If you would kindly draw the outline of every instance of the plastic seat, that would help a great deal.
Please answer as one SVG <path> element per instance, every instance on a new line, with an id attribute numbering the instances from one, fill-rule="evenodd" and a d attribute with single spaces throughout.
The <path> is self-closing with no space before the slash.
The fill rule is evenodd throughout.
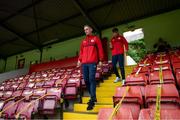
<path id="1" fill-rule="evenodd" d="M 176 54 L 177 55 L 174 54 L 170 56 L 171 58 L 171 62 L 172 64 L 176 63 L 180 63 L 180 56 L 179 58 L 180 55 Z"/>
<path id="2" fill-rule="evenodd" d="M 25 88 L 28 89 L 26 88 L 30 89 L 34 88 L 35 84 L 35 82 L 31 82 L 27 83 L 27 84 Z"/>
<path id="3" fill-rule="evenodd" d="M 174 63 L 173 66 L 174 73 L 176 74 L 177 70 L 179 70 L 180 68 L 180 63 Z"/>
<path id="4" fill-rule="evenodd" d="M 21 96 L 23 92 L 23 90 L 16 90 L 18 91 L 14 91 L 12 95 L 12 97 L 21 97 Z"/>
<path id="5" fill-rule="evenodd" d="M 141 90 L 139 86 L 128 86 L 130 87 L 128 92 L 125 97 L 123 102 L 137 103 L 137 104 L 141 105 L 143 104 L 143 100 Z M 126 87 L 116 87 L 115 96 L 114 94 L 113 99 L 114 105 L 116 105 L 123 96 L 124 92 L 126 91 Z"/>
<path id="6" fill-rule="evenodd" d="M 55 80 L 54 79 L 50 79 L 52 80 L 45 81 L 43 87 L 53 87 L 55 84 Z"/>
<path id="7" fill-rule="evenodd" d="M 132 115 L 134 119 L 138 119 L 138 116 L 140 111 L 141 105 L 142 107 L 144 102 L 143 101 L 141 90 L 139 86 L 128 86 L 130 87 L 129 90 L 126 95 L 123 101 L 122 106 L 123 107 L 128 108 L 132 111 Z M 113 95 L 113 101 L 115 106 L 121 99 L 122 99 L 123 95 L 126 90 L 126 87 L 117 87 L 115 93 L 114 97 Z"/>
<path id="8" fill-rule="evenodd" d="M 176 105 L 177 104 L 179 104 L 179 94 L 174 84 L 162 84 L 161 93 L 161 104 L 172 103 Z M 151 104 L 149 103 L 154 103 L 155 105 L 157 93 L 157 89 L 158 85 L 147 85 L 145 89 L 145 97 L 146 105 L 148 106 Z"/>
<path id="9" fill-rule="evenodd" d="M 76 83 L 70 83 L 72 84 L 67 84 L 64 89 L 65 89 L 64 92 L 64 98 L 67 99 L 73 99 L 77 98 L 78 92 L 78 86 L 77 88 Z"/>
<path id="10" fill-rule="evenodd" d="M 176 120 L 180 119 L 179 113 L 180 115 L 180 110 L 179 109 L 177 110 L 172 110 L 166 109 L 168 110 L 164 109 L 162 110 L 160 110 L 160 119 L 165 120 Z M 149 109 L 142 109 L 140 112 L 139 116 L 139 120 L 151 120 L 155 119 L 155 110 Z"/>
<path id="11" fill-rule="evenodd" d="M 148 82 L 148 75 L 147 77 L 146 73 L 138 73 L 140 74 L 135 75 L 137 74 L 131 74 L 126 77 L 126 78 L 125 84 L 128 85 L 132 85 L 130 84 L 137 85 L 146 85 Z"/>
<path id="12" fill-rule="evenodd" d="M 175 80 L 173 75 L 172 72 L 173 71 L 167 70 L 166 71 L 162 71 L 163 77 L 163 83 L 170 83 L 175 84 Z M 149 76 L 149 83 L 152 84 L 159 84 L 160 83 L 159 76 L 159 71 L 153 71 L 155 72 L 151 72 Z"/>
<path id="13" fill-rule="evenodd" d="M 33 94 L 33 89 L 25 89 L 22 94 L 23 98 L 24 96 L 26 100 L 29 100 L 30 96 L 34 95 Z"/>
<path id="14" fill-rule="evenodd" d="M 39 81 L 41 82 L 36 82 L 35 84 L 35 88 L 42 88 L 44 85 L 44 81 Z"/>
<path id="15" fill-rule="evenodd" d="M 113 120 L 125 119 L 128 120 L 133 120 L 133 116 L 131 111 L 132 110 L 124 107 L 122 107 L 118 110 L 117 114 L 113 117 Z M 112 112 L 113 112 L 113 108 L 101 108 L 98 113 L 98 120 L 109 120 L 109 118 Z"/>
<path id="16" fill-rule="evenodd" d="M 19 118 L 24 119 L 29 119 L 30 120 L 31 118 L 32 113 L 33 115 L 34 103 L 32 103 L 29 101 L 25 101 L 27 100 L 23 101 L 22 101 L 18 104 L 16 112 L 14 115 L 14 119 L 18 113 L 19 115 Z M 20 115 L 19 113 L 20 111 L 21 113 Z"/>
<path id="17" fill-rule="evenodd" d="M 17 101 L 11 100 L 7 102 L 4 106 L 2 110 L 3 110 L 2 116 L 0 116 L 7 119 L 11 118 L 14 118 L 14 115 L 18 106 L 18 103 L 15 102 Z"/>
<path id="18" fill-rule="evenodd" d="M 176 76 L 177 84 L 180 89 L 180 69 L 179 69 L 177 70 L 176 71 L 176 75 L 175 73 Z"/>
<path id="19" fill-rule="evenodd" d="M 4 91 L 3 96 L 3 98 L 4 100 L 10 98 L 12 96 L 13 92 L 14 91 Z"/>
<path id="20" fill-rule="evenodd" d="M 145 66 L 145 67 L 139 67 L 139 66 L 136 67 L 135 68 L 134 67 L 132 73 L 136 73 L 139 70 L 139 73 L 146 73 L 146 74 L 149 74 L 150 71 L 150 67 L 149 66 Z M 139 69 L 140 69 L 140 70 Z"/>
<path id="21" fill-rule="evenodd" d="M 167 70 L 171 70 L 171 68 L 170 64 L 164 64 L 160 65 L 155 65 L 151 66 L 151 71 L 159 71 L 160 69 L 161 66 L 163 71 Z"/>

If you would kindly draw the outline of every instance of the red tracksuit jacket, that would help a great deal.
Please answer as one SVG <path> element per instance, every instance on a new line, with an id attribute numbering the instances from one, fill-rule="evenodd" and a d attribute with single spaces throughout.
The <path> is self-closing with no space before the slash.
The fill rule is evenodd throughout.
<path id="1" fill-rule="evenodd" d="M 128 42 L 127 41 L 123 36 L 119 35 L 117 37 L 113 37 L 111 40 L 112 48 L 111 47 L 112 56 L 120 54 L 123 54 L 124 52 L 124 45 L 127 51 L 128 49 Z"/>
<path id="2" fill-rule="evenodd" d="M 80 48 L 79 62 L 80 61 L 82 63 L 97 63 L 99 60 L 102 61 L 104 56 L 103 52 L 103 48 L 102 47 L 101 41 L 97 36 L 89 35 L 82 41 Z"/>

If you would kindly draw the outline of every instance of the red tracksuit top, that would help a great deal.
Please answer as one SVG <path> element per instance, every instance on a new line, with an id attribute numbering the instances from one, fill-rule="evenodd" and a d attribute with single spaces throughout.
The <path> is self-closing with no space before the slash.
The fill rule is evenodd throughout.
<path id="1" fill-rule="evenodd" d="M 128 42 L 127 41 L 123 36 L 119 35 L 117 37 L 113 37 L 111 40 L 112 48 L 111 47 L 112 56 L 120 54 L 123 54 L 124 52 L 124 47 L 123 47 L 124 45 L 127 51 L 128 49 Z"/>
<path id="2" fill-rule="evenodd" d="M 101 39 L 100 41 L 99 37 L 91 35 L 88 35 L 81 43 L 80 49 L 79 60 L 82 63 L 97 63 L 99 60 L 102 61 L 104 56 L 103 51 L 102 45 L 101 43 Z"/>

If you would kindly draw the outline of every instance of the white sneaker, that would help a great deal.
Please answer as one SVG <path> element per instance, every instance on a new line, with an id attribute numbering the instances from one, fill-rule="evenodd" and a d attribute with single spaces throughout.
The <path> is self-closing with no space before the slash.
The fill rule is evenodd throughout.
<path id="1" fill-rule="evenodd" d="M 122 82 L 122 86 L 125 85 L 125 79 L 123 79 Z"/>
<path id="2" fill-rule="evenodd" d="M 120 82 L 120 78 L 118 77 L 116 77 L 116 80 L 115 78 L 114 83 L 118 82 L 119 80 Z"/>

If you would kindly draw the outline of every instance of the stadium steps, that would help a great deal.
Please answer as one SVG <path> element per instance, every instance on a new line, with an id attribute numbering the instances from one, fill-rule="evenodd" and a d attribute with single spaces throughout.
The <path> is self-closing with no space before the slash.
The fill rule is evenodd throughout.
<path id="1" fill-rule="evenodd" d="M 77 112 L 81 112 L 94 113 L 98 113 L 99 109 L 102 108 L 113 108 L 113 105 L 101 104 L 96 104 L 92 110 L 87 111 L 87 106 L 89 105 L 85 104 L 74 104 L 74 111 Z"/>
<path id="2" fill-rule="evenodd" d="M 92 113 L 89 113 L 89 114 L 81 112 L 67 112 L 63 113 L 64 120 L 67 120 L 65 119 L 70 120 L 97 120 L 97 114 L 95 113 L 96 114 Z"/>
<path id="3" fill-rule="evenodd" d="M 74 120 L 85 120 L 83 119 L 89 120 L 93 120 L 97 119 L 97 115 L 100 108 L 112 108 L 113 106 L 113 100 L 112 98 L 114 94 L 115 90 L 115 89 L 117 86 L 121 86 L 121 82 L 114 83 L 114 81 L 116 77 L 113 73 L 110 77 L 102 83 L 100 83 L 100 85 L 96 90 L 97 98 L 97 102 L 93 110 L 88 111 L 86 110 L 87 106 L 87 102 L 89 101 L 90 97 L 82 97 L 82 103 L 75 103 L 74 106 L 74 111 L 72 112 L 64 112 L 63 115 L 63 119 L 65 120 L 69 119 Z M 132 72 L 134 66 L 126 66 L 125 68 L 126 76 Z"/>

